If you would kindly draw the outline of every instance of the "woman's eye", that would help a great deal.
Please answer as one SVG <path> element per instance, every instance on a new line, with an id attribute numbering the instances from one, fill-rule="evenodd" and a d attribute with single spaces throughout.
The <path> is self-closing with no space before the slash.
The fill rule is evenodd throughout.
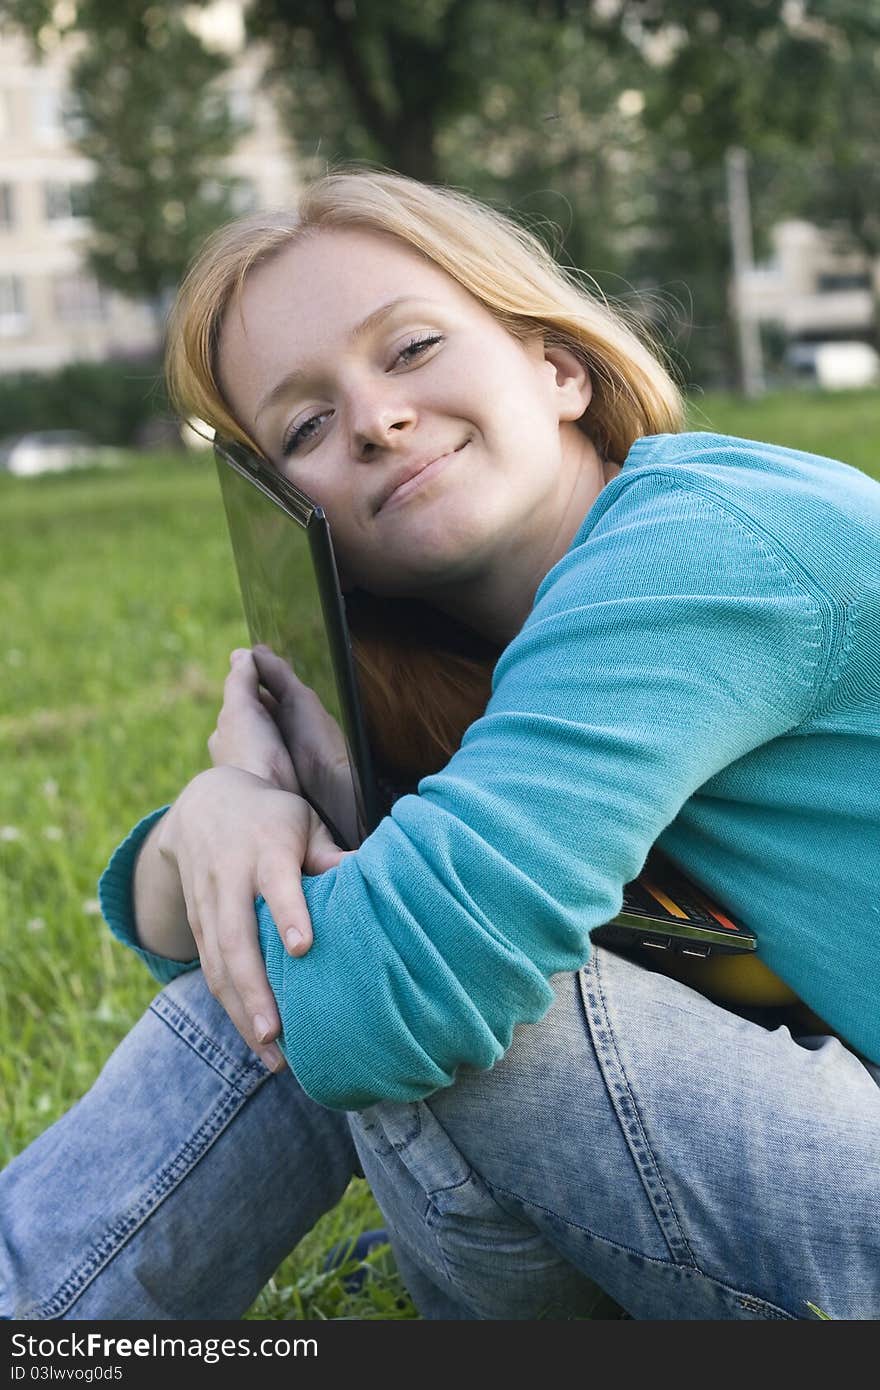
<path id="1" fill-rule="evenodd" d="M 283 441 L 281 451 L 282 457 L 286 458 L 293 454 L 299 446 L 312 438 L 320 422 L 331 412 L 323 412 L 309 418 L 286 436 Z"/>
<path id="2" fill-rule="evenodd" d="M 396 361 L 402 361 L 405 365 L 415 359 L 430 347 L 442 341 L 441 335 L 435 335 L 412 339 L 398 354 Z"/>

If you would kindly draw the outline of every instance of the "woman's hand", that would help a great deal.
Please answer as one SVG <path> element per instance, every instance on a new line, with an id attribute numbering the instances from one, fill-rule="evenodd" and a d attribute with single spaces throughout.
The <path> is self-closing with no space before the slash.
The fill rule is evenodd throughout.
<path id="1" fill-rule="evenodd" d="M 355 845 L 359 840 L 356 805 L 347 748 L 342 731 L 311 688 L 301 682 L 287 663 L 265 646 L 256 646 L 252 652 L 242 648 L 231 653 L 231 668 L 224 687 L 224 702 L 207 746 L 214 765 L 238 766 L 283 789 L 304 795 L 332 824 L 348 845 Z"/>
<path id="2" fill-rule="evenodd" d="M 265 688 L 262 697 L 266 706 L 271 712 L 291 757 L 296 776 L 307 798 L 325 813 L 350 846 L 358 843 L 357 813 L 348 751 L 342 730 L 313 690 L 298 679 L 291 666 L 264 644 L 253 648 L 253 657 L 260 682 Z"/>
<path id="3" fill-rule="evenodd" d="M 157 853 L 176 867 L 186 905 L 187 916 L 209 989 L 220 1002 L 249 1046 L 261 1053 L 273 1071 L 284 1065 L 279 1051 L 266 1048 L 280 1032 L 280 1020 L 259 948 L 253 900 L 262 893 L 290 955 L 303 956 L 312 944 L 312 927 L 301 886 L 301 873 L 317 874 L 337 865 L 344 854 L 306 801 L 239 767 L 223 766 L 200 773 L 188 784 L 158 826 Z"/>
<path id="4" fill-rule="evenodd" d="M 215 729 L 208 740 L 208 750 L 215 767 L 230 766 L 249 772 L 279 789 L 299 794 L 300 788 L 292 758 L 273 712 L 276 702 L 271 696 L 261 693 L 259 676 L 253 655 L 247 649 L 236 649 L 230 656 L 230 670 L 224 685 L 224 698 Z"/>

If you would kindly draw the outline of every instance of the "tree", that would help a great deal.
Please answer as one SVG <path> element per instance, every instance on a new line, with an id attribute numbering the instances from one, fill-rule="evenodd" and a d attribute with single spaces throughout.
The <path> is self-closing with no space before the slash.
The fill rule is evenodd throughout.
<path id="1" fill-rule="evenodd" d="M 530 0 L 369 0 L 254 0 L 248 12 L 248 33 L 268 43 L 272 53 L 270 70 L 295 130 L 302 156 L 371 160 L 425 181 L 436 181 L 444 171 L 440 144 L 445 132 L 460 116 L 479 109 L 498 80 L 512 82 L 520 99 L 529 102 L 529 78 L 539 66 L 544 79 L 559 53 L 560 25 L 569 5 Z M 609 36 L 612 30 L 587 2 L 573 7 L 582 31 Z"/>
<path id="2" fill-rule="evenodd" d="M 754 234 L 759 253 L 773 224 L 785 217 L 802 216 L 848 228 L 849 238 L 879 230 L 880 152 L 875 115 L 880 9 L 854 0 L 620 0 L 620 25 L 654 66 L 654 76 L 646 83 L 645 126 L 654 156 L 649 182 L 654 232 L 642 248 L 642 271 L 674 292 L 677 279 L 695 302 L 694 321 L 681 348 L 700 375 L 736 379 L 727 289 L 731 263 L 724 174 L 726 150 L 736 145 L 750 152 Z"/>
<path id="3" fill-rule="evenodd" d="M 611 286 L 625 269 L 632 222 L 637 213 L 629 172 L 640 138 L 638 122 L 619 105 L 620 94 L 635 84 L 644 63 L 600 5 L 552 0 L 335 0 L 254 0 L 248 19 L 249 34 L 269 46 L 269 75 L 297 145 L 303 173 L 315 174 L 340 161 L 369 161 L 430 182 L 452 183 L 513 208 L 568 260 L 588 266 Z"/>
<path id="4" fill-rule="evenodd" d="M 146 6 L 136 0 L 81 0 L 71 13 L 69 26 L 88 37 L 73 62 L 70 125 L 76 147 L 93 161 L 95 174 L 88 191 L 87 211 L 91 224 L 89 259 L 99 281 L 128 295 L 149 300 L 159 320 L 187 264 L 209 230 L 234 215 L 235 182 L 218 171 L 240 132 L 230 117 L 220 81 L 228 63 L 208 51 L 184 23 L 181 6 L 168 0 Z M 41 0 L 8 0 L 13 14 L 36 38 L 52 23 L 53 8 Z"/>
<path id="5" fill-rule="evenodd" d="M 880 79 L 880 47 L 853 43 L 848 40 L 836 50 L 834 76 L 815 137 L 816 169 L 806 188 L 805 207 L 816 220 L 843 232 L 845 238 L 873 259 L 880 256 L 880 123 L 877 116 L 877 92 Z"/>

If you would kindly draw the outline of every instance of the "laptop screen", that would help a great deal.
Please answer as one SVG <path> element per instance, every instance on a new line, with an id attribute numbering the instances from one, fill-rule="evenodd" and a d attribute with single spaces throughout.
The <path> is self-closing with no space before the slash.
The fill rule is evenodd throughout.
<path id="1" fill-rule="evenodd" d="M 358 821 L 358 842 L 378 824 L 381 814 L 357 686 L 351 646 L 328 526 L 323 510 L 253 453 L 236 443 L 215 442 L 215 459 L 251 645 L 265 644 L 292 666 L 301 682 L 312 688 L 342 729 L 348 753 Z M 351 833 L 344 836 L 316 799 L 316 788 L 303 785 L 302 792 L 344 847 L 353 848 Z"/>

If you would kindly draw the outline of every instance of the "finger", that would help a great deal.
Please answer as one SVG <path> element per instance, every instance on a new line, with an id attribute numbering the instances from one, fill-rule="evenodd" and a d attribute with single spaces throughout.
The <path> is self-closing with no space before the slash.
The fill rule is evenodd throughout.
<path id="1" fill-rule="evenodd" d="M 300 691 L 306 688 L 296 675 L 290 663 L 277 655 L 267 646 L 260 644 L 253 649 L 253 658 L 261 682 L 280 703 L 285 698 L 295 698 Z"/>
<path id="2" fill-rule="evenodd" d="M 276 1003 L 269 984 L 259 944 L 254 902 L 256 892 L 249 883 L 242 886 L 241 892 L 224 891 L 217 925 L 216 938 L 217 951 L 222 959 L 222 968 L 241 1004 L 241 1026 L 238 1017 L 233 1019 L 252 1048 L 269 1042 L 280 1034 L 281 1026 Z"/>
<path id="3" fill-rule="evenodd" d="M 276 719 L 280 707 L 278 702 L 272 694 L 266 689 L 261 686 L 258 692 L 258 696 L 263 706 L 272 717 Z"/>
<path id="4" fill-rule="evenodd" d="M 274 1041 L 269 1041 L 264 1044 L 252 1041 L 249 1035 L 250 1027 L 245 1025 L 249 1015 L 246 1005 L 227 979 L 223 988 L 215 995 L 246 1044 L 261 1060 L 269 1071 L 276 1073 L 281 1071 L 288 1065 L 280 1049 Z"/>
<path id="5" fill-rule="evenodd" d="M 259 688 L 259 679 L 255 662 L 251 653 L 244 649 L 235 649 L 230 655 L 230 669 L 224 683 L 224 706 L 231 704 L 239 705 L 244 701 L 253 701 L 258 698 Z"/>
<path id="6" fill-rule="evenodd" d="M 256 876 L 258 887 L 266 902 L 288 954 L 299 957 L 307 953 L 313 943 L 312 925 L 302 888 L 299 871 L 294 866 L 289 851 L 266 856 L 258 863 Z"/>
<path id="7" fill-rule="evenodd" d="M 247 1044 L 260 1055 L 274 1057 L 278 1050 L 273 1044 L 282 1031 L 276 1004 L 268 984 L 264 963 L 255 937 L 237 939 L 231 946 L 224 946 L 222 964 L 223 977 L 219 984 L 218 997 Z"/>
<path id="8" fill-rule="evenodd" d="M 222 902 L 240 904 L 222 914 L 216 906 L 219 899 L 214 878 L 210 875 L 191 896 L 194 904 L 192 914 L 198 929 L 197 943 L 204 976 L 210 992 L 221 1004 L 247 1045 L 260 1055 L 269 1070 L 276 1071 L 285 1067 L 284 1058 L 273 1041 L 281 1031 L 277 1007 L 269 985 L 257 940 L 253 901 L 247 884 L 240 892 L 224 892 Z"/>
<path id="9" fill-rule="evenodd" d="M 259 1056 L 269 1071 L 276 1072 L 285 1069 L 286 1061 L 278 1046 L 272 1040 L 262 1043 L 254 1038 L 254 1032 L 259 1031 L 260 1035 L 270 1039 L 273 1034 L 270 1027 L 258 1018 L 251 1019 L 247 1005 L 235 989 L 222 965 L 219 976 L 212 976 L 209 986 L 211 992 L 225 1010 L 233 1024 L 248 1047 Z"/>
<path id="10" fill-rule="evenodd" d="M 319 874 L 337 866 L 346 855 L 356 851 L 346 851 L 336 844 L 327 828 L 322 822 L 318 821 L 317 826 L 309 840 L 306 856 L 303 862 L 303 871 L 309 874 Z"/>

